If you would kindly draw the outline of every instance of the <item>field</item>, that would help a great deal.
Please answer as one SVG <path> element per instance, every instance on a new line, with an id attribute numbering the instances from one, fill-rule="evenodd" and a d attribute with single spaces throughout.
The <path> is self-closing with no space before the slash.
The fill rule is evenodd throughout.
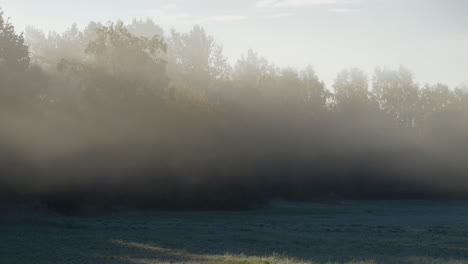
<path id="1" fill-rule="evenodd" d="M 468 263 L 468 201 L 339 201 L 338 202 L 302 203 L 277 202 L 264 209 L 234 212 L 195 212 L 125 211 L 82 217 L 64 217 L 51 213 L 40 207 L 5 208 L 0 215 L 0 264 L 35 263 L 69 263 L 130 264 L 175 263 L 256 263 L 261 264 L 292 263 L 356 263 L 370 264 L 375 263 Z"/>

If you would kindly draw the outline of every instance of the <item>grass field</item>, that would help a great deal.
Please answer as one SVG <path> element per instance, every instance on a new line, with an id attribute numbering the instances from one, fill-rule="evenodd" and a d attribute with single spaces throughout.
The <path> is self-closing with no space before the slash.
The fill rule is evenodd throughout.
<path id="1" fill-rule="evenodd" d="M 71 263 L 136 264 L 169 263 L 256 263 L 260 264 L 291 263 L 364 263 L 468 263 L 468 201 L 441 202 L 437 201 L 342 201 L 322 203 L 292 203 L 278 202 L 265 209 L 237 212 L 123 212 L 87 217 L 64 217 L 47 212 L 40 208 L 32 210 L 28 208 L 4 209 L 0 215 L 0 264 L 38 263 Z"/>

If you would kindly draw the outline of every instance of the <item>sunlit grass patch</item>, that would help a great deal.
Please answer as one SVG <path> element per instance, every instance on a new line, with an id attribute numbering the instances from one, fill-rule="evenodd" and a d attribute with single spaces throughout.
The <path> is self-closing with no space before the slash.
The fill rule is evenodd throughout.
<path id="1" fill-rule="evenodd" d="M 219 254 L 196 254 L 183 250 L 166 248 L 142 243 L 129 242 L 120 240 L 112 240 L 112 243 L 130 248 L 148 250 L 153 257 L 147 257 L 143 256 L 135 257 L 119 257 L 120 260 L 131 263 L 138 264 L 160 264 L 171 263 L 178 264 L 189 263 L 212 264 L 283 264 L 333 264 L 336 262 L 328 262 L 324 263 L 305 261 L 279 254 L 273 254 L 270 256 L 249 256 L 242 254 L 234 254 L 226 253 L 221 255 Z M 351 261 L 343 264 L 377 264 L 377 262 L 373 260 L 367 260 L 365 261 Z"/>

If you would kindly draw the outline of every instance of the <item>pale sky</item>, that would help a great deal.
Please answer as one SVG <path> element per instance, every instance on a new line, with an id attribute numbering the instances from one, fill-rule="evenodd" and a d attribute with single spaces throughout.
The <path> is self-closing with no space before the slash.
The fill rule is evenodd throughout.
<path id="1" fill-rule="evenodd" d="M 250 48 L 280 66 L 303 67 L 309 64 L 315 68 L 320 78 L 324 80 L 329 87 L 339 71 L 345 68 L 356 66 L 371 74 L 376 66 L 384 66 L 394 68 L 403 65 L 411 69 L 420 83 L 430 83 L 443 82 L 453 87 L 463 83 L 468 83 L 468 0 L 233 0 L 79 0 L 0 0 L 0 6 L 20 31 L 28 24 L 46 30 L 62 31 L 74 22 L 83 27 L 90 21 L 107 21 L 120 19 L 127 22 L 134 18 L 151 18 L 167 30 L 172 27 L 180 31 L 186 31 L 195 24 L 201 25 L 224 46 L 226 54 L 232 63 Z"/>

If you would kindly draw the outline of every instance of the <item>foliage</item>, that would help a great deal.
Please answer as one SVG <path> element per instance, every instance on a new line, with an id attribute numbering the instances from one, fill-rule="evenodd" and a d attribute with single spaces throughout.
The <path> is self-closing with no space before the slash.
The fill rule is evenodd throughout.
<path id="1" fill-rule="evenodd" d="M 0 9 L 0 66 L 3 72 L 7 70 L 11 72 L 22 72 L 26 71 L 29 66 L 30 59 L 29 56 L 28 47 L 24 43 L 24 38 L 22 34 L 16 34 L 13 25 L 9 21 L 4 19 L 2 11 Z"/>
<path id="2" fill-rule="evenodd" d="M 212 36 L 207 35 L 204 29 L 199 26 L 194 26 L 190 32 L 186 33 L 181 33 L 171 30 L 168 40 L 168 56 L 170 77 L 175 80 L 186 82 L 198 89 L 211 90 L 215 84 L 219 85 L 219 81 L 226 80 L 229 76 L 230 68 L 224 55 L 222 46 L 216 42 Z"/>
<path id="3" fill-rule="evenodd" d="M 90 102 L 100 97 L 97 103 L 101 104 L 108 100 L 117 104 L 135 100 L 133 103 L 141 103 L 141 100 L 148 100 L 155 99 L 163 93 L 168 84 L 165 67 L 166 63 L 162 56 L 166 51 L 166 46 L 160 38 L 155 35 L 151 38 L 133 36 L 122 23 L 110 24 L 100 27 L 96 31 L 96 39 L 90 42 L 84 52 L 89 56 L 89 60 L 84 62 L 63 60 L 58 64 L 59 71 L 66 72 L 76 79 Z"/>
<path id="4" fill-rule="evenodd" d="M 250 49 L 231 67 L 223 53 L 222 46 L 200 26 L 195 26 L 187 34 L 172 30 L 167 38 L 152 20 L 135 20 L 129 26 L 121 22 L 105 24 L 91 23 L 82 31 L 75 25 L 63 33 L 46 33 L 34 28 L 27 29 L 26 39 L 30 46 L 33 67 L 22 34 L 16 34 L 12 25 L 0 15 L 0 87 L 2 111 L 0 115 L 0 175 L 0 198 L 20 195 L 48 200 L 51 196 L 68 197 L 63 201 L 97 201 L 155 207 L 215 209 L 249 208 L 273 198 L 308 199 L 333 195 L 348 198 L 466 198 L 468 187 L 466 160 L 468 151 L 468 91 L 462 87 L 453 90 L 442 84 L 420 86 L 415 82 L 412 73 L 403 67 L 396 70 L 378 68 L 371 77 L 358 68 L 346 69 L 339 73 L 330 91 L 320 79 L 311 66 L 301 70 L 278 67 Z M 18 103 L 27 99 L 27 104 Z"/>

